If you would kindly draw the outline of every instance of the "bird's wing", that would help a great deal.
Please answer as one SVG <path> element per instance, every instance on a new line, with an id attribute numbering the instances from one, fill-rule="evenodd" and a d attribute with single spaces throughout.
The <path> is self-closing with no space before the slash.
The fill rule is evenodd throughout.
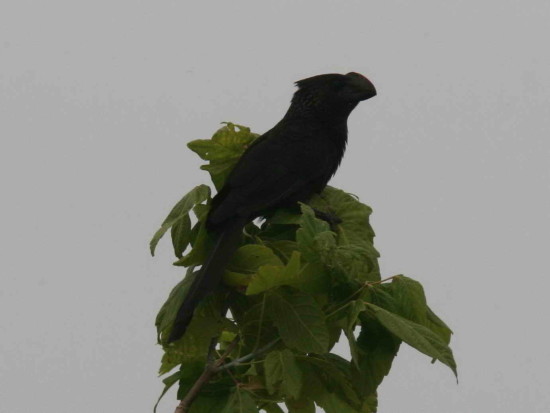
<path id="1" fill-rule="evenodd" d="M 259 143 L 249 148 L 242 157 L 228 178 L 226 183 L 214 201 L 209 220 L 212 225 L 217 225 L 232 217 L 241 216 L 251 216 L 261 211 L 277 206 L 280 201 L 298 198 L 306 190 L 311 187 L 311 182 L 315 181 L 322 172 L 323 159 L 310 159 L 309 154 L 316 151 L 311 150 L 311 139 L 293 139 L 288 134 L 272 133 L 268 132 Z"/>

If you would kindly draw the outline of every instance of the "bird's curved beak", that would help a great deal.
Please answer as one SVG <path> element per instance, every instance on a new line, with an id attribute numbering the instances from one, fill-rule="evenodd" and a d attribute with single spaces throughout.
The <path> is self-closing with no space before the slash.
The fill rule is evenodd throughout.
<path id="1" fill-rule="evenodd" d="M 364 76 L 358 73 L 354 72 L 350 72 L 345 75 L 350 79 L 350 85 L 354 87 L 356 95 L 355 96 L 358 100 L 362 101 L 374 97 L 377 93 L 375 88 L 371 81 Z"/>

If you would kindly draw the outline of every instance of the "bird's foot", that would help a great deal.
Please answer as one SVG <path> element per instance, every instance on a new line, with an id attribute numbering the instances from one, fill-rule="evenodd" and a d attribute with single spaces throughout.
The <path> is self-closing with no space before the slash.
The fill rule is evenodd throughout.
<path id="1" fill-rule="evenodd" d="M 313 208 L 315 214 L 317 218 L 327 222 L 330 226 L 330 229 L 334 232 L 338 231 L 337 230 L 337 226 L 343 222 L 337 215 L 331 212 L 326 212 Z"/>

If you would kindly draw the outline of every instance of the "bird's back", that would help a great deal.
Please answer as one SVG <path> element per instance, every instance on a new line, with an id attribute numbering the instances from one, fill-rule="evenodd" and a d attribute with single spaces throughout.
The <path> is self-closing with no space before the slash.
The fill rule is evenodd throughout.
<path id="1" fill-rule="evenodd" d="M 347 135 L 346 122 L 331 125 L 321 124 L 316 120 L 298 119 L 284 119 L 272 129 L 260 137 L 258 142 L 252 145 L 243 155 L 229 176 L 224 186 L 214 199 L 209 217 L 209 228 L 223 227 L 224 223 L 237 217 L 243 217 L 249 220 L 261 215 L 270 209 L 292 205 L 299 201 L 305 201 L 314 193 L 322 190 L 339 165 L 345 149 Z"/>

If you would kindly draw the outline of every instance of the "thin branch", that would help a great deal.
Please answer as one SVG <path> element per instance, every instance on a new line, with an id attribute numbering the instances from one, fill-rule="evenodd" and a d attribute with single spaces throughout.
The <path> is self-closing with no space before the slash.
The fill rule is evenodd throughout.
<path id="1" fill-rule="evenodd" d="M 331 311 L 326 317 L 328 318 L 344 308 L 349 304 L 349 300 L 353 299 L 357 295 L 362 292 L 365 288 L 376 285 L 392 280 L 397 277 L 401 276 L 401 274 L 397 275 L 392 276 L 376 281 L 370 281 L 364 282 L 362 286 L 345 299 L 340 302 L 346 303 L 342 305 L 344 306 L 337 307 L 336 310 Z M 334 306 L 331 307 L 334 308 Z"/>
<path id="2" fill-rule="evenodd" d="M 348 301 L 348 302 L 341 306 L 336 309 L 325 316 L 326 319 L 328 319 L 334 315 L 341 311 L 350 305 L 351 305 L 352 301 Z"/>
<path id="3" fill-rule="evenodd" d="M 198 395 L 203 386 L 209 382 L 213 376 L 222 371 L 230 369 L 255 358 L 271 349 L 276 344 L 280 341 L 280 337 L 274 340 L 263 347 L 247 355 L 234 360 L 226 364 L 225 361 L 235 347 L 238 341 L 238 336 L 230 344 L 222 356 L 214 363 L 208 363 L 204 371 L 194 384 L 185 397 L 181 401 L 174 413 L 187 413 L 191 405 Z"/>
<path id="4" fill-rule="evenodd" d="M 221 358 L 214 363 L 207 363 L 204 371 L 194 384 L 185 397 L 181 400 L 179 406 L 175 409 L 175 413 L 187 413 L 191 405 L 198 395 L 203 386 L 209 382 L 213 375 L 214 375 L 218 372 L 218 368 L 222 365 L 238 343 L 239 339 L 237 336 L 229 345 Z"/>
<path id="5" fill-rule="evenodd" d="M 234 360 L 226 364 L 220 365 L 216 370 L 217 372 L 222 371 L 238 366 L 243 363 L 245 363 L 268 351 L 276 344 L 280 341 L 280 338 L 277 338 L 263 347 L 255 351 L 254 351 L 247 355 L 240 358 Z"/>

